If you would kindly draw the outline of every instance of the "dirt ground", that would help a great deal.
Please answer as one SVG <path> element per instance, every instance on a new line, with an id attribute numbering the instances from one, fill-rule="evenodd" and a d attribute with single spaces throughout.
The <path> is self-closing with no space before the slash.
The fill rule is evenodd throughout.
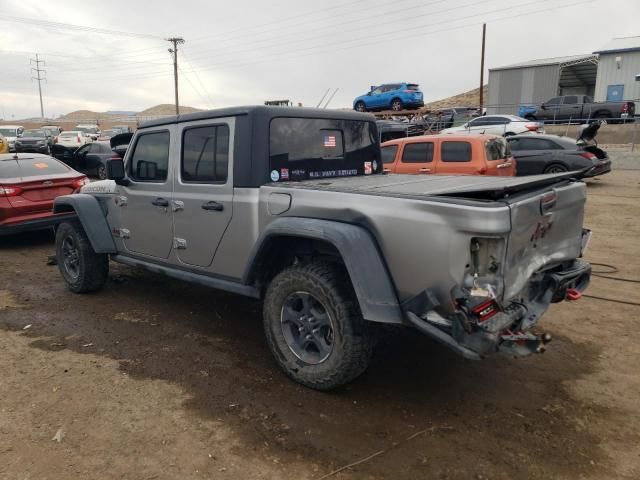
<path id="1" fill-rule="evenodd" d="M 335 479 L 640 479 L 640 307 L 589 298 L 553 306 L 540 324 L 555 337 L 546 354 L 520 360 L 498 357 L 475 363 L 460 359 L 417 333 L 402 330 L 385 336 L 367 373 L 351 385 L 333 393 L 318 393 L 289 382 L 277 369 L 263 340 L 260 304 L 237 296 L 171 281 L 113 263 L 107 288 L 98 294 L 77 296 L 65 290 L 56 267 L 45 264 L 53 249 L 51 235 L 40 233 L 0 239 L 0 479 L 315 479 L 372 455 L 371 459 L 329 477 Z M 640 171 L 619 171 L 590 182 L 586 224 L 595 231 L 587 257 L 590 261 L 615 265 L 621 277 L 640 279 L 639 238 Z M 638 284 L 595 277 L 588 294 L 640 303 Z"/>

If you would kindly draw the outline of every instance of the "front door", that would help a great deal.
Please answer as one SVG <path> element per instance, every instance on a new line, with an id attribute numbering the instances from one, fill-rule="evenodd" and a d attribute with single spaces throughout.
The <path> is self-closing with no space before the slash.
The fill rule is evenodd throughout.
<path id="1" fill-rule="evenodd" d="M 195 122 L 179 126 L 183 146 L 179 161 L 175 166 L 174 196 L 172 202 L 174 229 L 174 246 L 177 258 L 186 265 L 205 268 L 211 265 L 218 245 L 232 217 L 233 199 L 233 184 L 232 171 L 234 118 Z"/>
<path id="2" fill-rule="evenodd" d="M 434 142 L 430 141 L 416 143 L 405 143 L 400 160 L 396 167 L 395 173 L 416 174 L 430 174 L 435 173 L 433 158 L 434 156 Z"/>
<path id="3" fill-rule="evenodd" d="M 172 247 L 172 217 L 170 203 L 172 196 L 172 184 L 170 176 L 169 158 L 175 156 L 173 149 L 176 139 L 171 130 L 175 131 L 175 126 L 146 131 L 137 138 L 127 157 L 126 163 L 129 185 L 120 187 L 120 195 L 117 200 L 121 210 L 121 229 L 117 234 L 123 238 L 125 248 L 131 253 L 164 259 L 168 258 Z"/>
<path id="4" fill-rule="evenodd" d="M 574 120 L 579 120 L 582 115 L 582 103 L 579 103 L 579 97 L 576 95 L 569 95 L 564 97 L 563 97 L 561 106 L 560 107 L 557 116 L 558 119 L 567 120 L 571 119 Z"/>

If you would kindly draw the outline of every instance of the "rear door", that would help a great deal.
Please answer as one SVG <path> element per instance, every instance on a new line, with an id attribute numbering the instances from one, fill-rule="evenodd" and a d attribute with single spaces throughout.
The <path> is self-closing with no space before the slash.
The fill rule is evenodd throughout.
<path id="1" fill-rule="evenodd" d="M 174 191 L 172 203 L 174 228 L 175 232 L 173 240 L 177 258 L 183 263 L 192 266 L 205 268 L 211 265 L 217 248 L 232 217 L 233 207 L 232 141 L 235 123 L 234 117 L 178 125 L 181 139 L 180 163 L 176 165 Z"/>
<path id="2" fill-rule="evenodd" d="M 582 114 L 582 104 L 579 102 L 582 97 L 575 95 L 569 95 L 562 98 L 562 102 L 559 108 L 557 116 L 558 119 L 569 120 L 577 120 L 581 118 Z"/>
<path id="3" fill-rule="evenodd" d="M 472 161 L 473 157 L 473 145 L 471 141 L 461 140 L 442 140 L 440 143 L 440 150 L 439 161 L 437 167 L 437 173 L 446 174 L 462 174 L 471 175 L 478 174 L 478 166 Z"/>
<path id="4" fill-rule="evenodd" d="M 516 159 L 517 171 L 517 176 L 530 175 L 543 173 L 546 167 L 554 161 L 555 155 L 555 150 L 562 150 L 562 148 L 547 139 L 524 136 L 510 142 L 511 148 Z"/>
<path id="5" fill-rule="evenodd" d="M 431 174 L 435 173 L 435 169 L 433 161 L 434 157 L 434 147 L 435 145 L 433 141 L 424 141 L 422 142 L 413 142 L 404 144 L 400 160 L 396 165 L 395 173 L 416 174 Z"/>
<path id="6" fill-rule="evenodd" d="M 171 207 L 172 191 L 172 180 L 170 176 L 170 157 L 175 158 L 176 154 L 175 125 L 154 129 L 146 129 L 136 137 L 135 142 L 128 154 L 126 160 L 127 176 L 130 181 L 129 185 L 122 186 L 118 204 L 121 209 L 121 226 L 120 235 L 123 239 L 125 247 L 129 253 L 163 259 L 168 258 L 172 247 L 173 232 Z"/>

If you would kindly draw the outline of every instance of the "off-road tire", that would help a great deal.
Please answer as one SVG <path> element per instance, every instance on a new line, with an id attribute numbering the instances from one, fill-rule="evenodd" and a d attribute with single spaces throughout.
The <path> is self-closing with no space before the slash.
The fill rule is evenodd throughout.
<path id="1" fill-rule="evenodd" d="M 373 336 L 369 325 L 362 317 L 354 292 L 347 274 L 341 266 L 326 262 L 314 261 L 289 267 L 282 271 L 271 281 L 265 294 L 263 310 L 265 335 L 269 346 L 278 364 L 292 380 L 313 389 L 326 391 L 339 387 L 353 380 L 365 371 L 369 363 L 373 348 Z M 332 319 L 334 326 L 331 354 L 319 364 L 306 364 L 292 352 L 285 339 L 281 322 L 281 316 L 284 303 L 288 296 L 298 292 L 307 292 L 322 302 Z"/>
<path id="2" fill-rule="evenodd" d="M 70 290 L 75 293 L 86 293 L 100 290 L 106 282 L 109 268 L 107 255 L 95 253 L 80 223 L 76 221 L 62 223 L 57 227 L 55 240 L 57 264 L 62 276 Z M 65 262 L 66 257 L 64 251 L 65 241 L 71 242 L 77 253 L 77 275 L 74 275 Z"/>

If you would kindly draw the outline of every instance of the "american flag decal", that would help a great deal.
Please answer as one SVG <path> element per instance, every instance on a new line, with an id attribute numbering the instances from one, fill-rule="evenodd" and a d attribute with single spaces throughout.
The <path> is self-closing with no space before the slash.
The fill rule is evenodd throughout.
<path id="1" fill-rule="evenodd" d="M 334 135 L 324 135 L 324 141 L 323 143 L 324 147 L 336 147 L 336 136 Z"/>

